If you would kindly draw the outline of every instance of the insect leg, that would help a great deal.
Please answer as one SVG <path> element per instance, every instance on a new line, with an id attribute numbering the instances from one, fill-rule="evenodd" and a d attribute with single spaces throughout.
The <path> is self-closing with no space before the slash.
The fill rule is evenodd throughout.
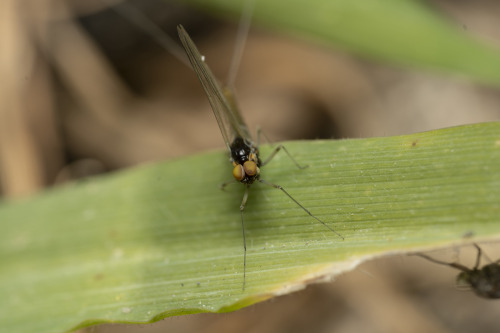
<path id="1" fill-rule="evenodd" d="M 461 271 L 468 272 L 470 271 L 470 269 L 458 263 L 454 262 L 451 263 L 435 259 L 421 253 L 416 253 L 413 255 L 419 256 L 432 262 L 438 264 L 449 266 L 457 269 Z"/>
<path id="2" fill-rule="evenodd" d="M 259 179 L 259 182 L 275 188 L 280 190 L 284 193 L 301 208 L 308 214 L 338 236 L 344 240 L 344 237 L 342 236 L 324 222 L 318 218 L 314 215 L 307 209 L 295 199 L 281 186 L 276 184 L 270 183 L 262 179 Z"/>
<path id="3" fill-rule="evenodd" d="M 476 262 L 474 268 L 475 271 L 479 266 L 480 264 L 480 259 L 482 254 L 482 250 L 481 249 L 478 245 L 474 243 L 473 245 L 476 247 L 477 251 L 477 255 Z"/>
<path id="4" fill-rule="evenodd" d="M 308 167 L 308 165 L 303 165 L 305 166 L 300 165 L 292 156 L 285 147 L 281 144 L 275 148 L 271 154 L 262 164 L 262 166 L 263 166 L 270 162 L 274 157 L 280 150 L 283 150 L 297 167 L 300 169 L 304 169 Z"/>
<path id="5" fill-rule="evenodd" d="M 263 166 L 270 162 L 278 152 L 282 149 L 285 151 L 288 156 L 296 166 L 300 169 L 304 169 L 308 167 L 308 165 L 304 165 L 304 166 L 300 165 L 292 156 L 284 146 L 280 144 L 279 146 L 275 147 L 273 151 L 269 157 L 262 163 L 262 167 Z M 261 129 L 259 125 L 257 128 L 257 147 L 261 146 L 260 145 L 260 141 L 261 135 L 265 138 L 267 142 L 272 144 L 268 138 L 265 134 Z"/>
<path id="6" fill-rule="evenodd" d="M 282 149 L 285 151 L 288 156 L 296 166 L 300 169 L 304 169 L 308 167 L 308 165 L 303 166 L 298 163 L 292 156 L 284 146 L 280 144 L 279 146 L 275 147 L 273 151 L 269 157 L 262 163 L 262 167 L 263 166 L 270 162 L 278 152 Z M 265 138 L 268 143 L 270 143 L 270 141 L 268 138 L 259 126 L 258 128 L 257 126 L 257 147 L 261 146 L 260 145 L 260 141 L 261 135 Z"/>
<path id="7" fill-rule="evenodd" d="M 243 285 L 242 289 L 244 290 L 245 288 L 246 274 L 246 245 L 245 230 L 243 217 L 243 213 L 248 197 L 249 189 L 249 185 L 247 184 L 245 188 L 245 191 L 240 207 L 241 222 L 242 228 L 243 242 L 244 254 L 243 267 L 244 265 L 243 280 Z"/>
<path id="8" fill-rule="evenodd" d="M 221 190 L 225 190 L 226 186 L 230 184 L 236 183 L 240 183 L 234 179 L 223 183 L 219 185 L 219 187 Z"/>

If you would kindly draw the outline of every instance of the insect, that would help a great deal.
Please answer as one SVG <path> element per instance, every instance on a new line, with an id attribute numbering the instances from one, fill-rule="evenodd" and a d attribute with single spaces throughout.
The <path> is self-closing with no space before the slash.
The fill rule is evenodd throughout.
<path id="1" fill-rule="evenodd" d="M 473 268 L 469 268 L 459 263 L 450 263 L 434 259 L 426 255 L 419 253 L 416 255 L 435 263 L 452 267 L 461 271 L 458 275 L 456 279 L 458 287 L 467 287 L 473 290 L 475 294 L 481 297 L 491 299 L 500 298 L 500 259 L 496 261 L 479 268 L 481 257 L 483 254 L 481 249 L 477 244 L 473 244 L 477 250 L 477 255 L 475 264 Z"/>
<path id="2" fill-rule="evenodd" d="M 233 165 L 233 181 L 222 184 L 223 188 L 230 183 L 239 182 L 246 187 L 240 207 L 244 254 L 243 263 L 243 289 L 245 288 L 246 272 L 246 244 L 243 214 L 248 197 L 250 185 L 257 181 L 280 190 L 308 214 L 342 239 L 342 236 L 314 215 L 288 193 L 282 186 L 268 182 L 260 178 L 260 168 L 267 164 L 280 150 L 284 151 L 299 169 L 306 168 L 296 162 L 283 145 L 277 146 L 266 160 L 262 161 L 259 156 L 258 146 L 260 135 L 258 130 L 257 144 L 253 141 L 248 129 L 236 105 L 234 95 L 229 87 L 222 88 L 217 81 L 192 40 L 182 25 L 178 25 L 179 36 L 190 62 L 204 89 L 216 118 L 229 153 L 230 160 Z"/>

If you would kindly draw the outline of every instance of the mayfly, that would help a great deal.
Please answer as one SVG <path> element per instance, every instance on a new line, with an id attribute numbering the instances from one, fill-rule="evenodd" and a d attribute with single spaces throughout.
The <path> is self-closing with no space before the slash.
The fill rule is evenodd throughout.
<path id="1" fill-rule="evenodd" d="M 475 293 L 475 294 L 483 298 L 494 299 L 500 298 L 500 260 L 491 263 L 479 268 L 481 256 L 483 255 L 481 248 L 477 244 L 473 244 L 477 250 L 476 263 L 472 269 L 458 263 L 450 263 L 434 259 L 426 255 L 419 253 L 417 255 L 430 261 L 435 263 L 452 267 L 461 271 L 456 278 L 458 287 L 470 287 Z"/>
<path id="2" fill-rule="evenodd" d="M 284 188 L 279 185 L 268 182 L 260 178 L 260 168 L 265 165 L 282 149 L 300 169 L 306 168 L 297 163 L 282 145 L 277 146 L 266 160 L 261 161 L 258 148 L 259 136 L 256 144 L 253 140 L 245 123 L 237 108 L 233 93 L 229 87 L 221 88 L 192 40 L 182 25 L 178 25 L 179 36 L 190 62 L 204 89 L 216 118 L 229 153 L 230 160 L 233 165 L 233 180 L 222 185 L 223 187 L 232 182 L 240 182 L 246 187 L 240 207 L 244 254 L 243 264 L 244 268 L 243 281 L 243 289 L 245 288 L 246 270 L 246 245 L 243 213 L 247 200 L 250 185 L 257 181 L 280 190 L 308 214 L 343 239 L 343 237 L 308 210 L 288 193 Z"/>

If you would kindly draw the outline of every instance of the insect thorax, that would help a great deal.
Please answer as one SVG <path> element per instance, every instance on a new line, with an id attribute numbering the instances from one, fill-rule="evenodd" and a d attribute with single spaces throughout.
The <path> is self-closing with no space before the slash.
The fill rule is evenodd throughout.
<path id="1" fill-rule="evenodd" d="M 480 269 L 476 269 L 460 273 L 457 277 L 457 285 L 466 285 L 470 286 L 477 295 L 483 297 L 493 299 L 500 298 L 500 265 L 497 263 L 494 263 L 487 265 Z"/>

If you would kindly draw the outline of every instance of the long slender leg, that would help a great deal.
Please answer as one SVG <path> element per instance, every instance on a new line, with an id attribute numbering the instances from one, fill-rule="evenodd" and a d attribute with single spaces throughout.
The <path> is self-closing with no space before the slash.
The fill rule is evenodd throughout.
<path id="1" fill-rule="evenodd" d="M 308 167 L 308 165 L 303 165 L 305 166 L 300 165 L 292 156 L 285 147 L 281 144 L 277 146 L 269 156 L 262 164 L 262 166 L 263 166 L 270 162 L 280 150 L 283 150 L 297 167 L 300 169 L 304 169 Z"/>
<path id="2" fill-rule="evenodd" d="M 344 240 L 344 237 L 338 233 L 333 229 L 321 220 L 314 215 L 307 209 L 289 194 L 282 186 L 264 181 L 266 180 L 259 179 L 259 182 L 280 190 L 284 193 L 308 214 L 322 224 L 331 231 Z"/>
<path id="3" fill-rule="evenodd" d="M 481 248 L 478 245 L 474 243 L 473 245 L 476 247 L 477 251 L 477 255 L 476 262 L 474 268 L 474 270 L 478 269 L 478 268 L 480 264 L 480 260 L 482 252 Z"/>
<path id="4" fill-rule="evenodd" d="M 243 280 L 243 285 L 242 289 L 244 290 L 245 288 L 246 276 L 246 242 L 245 231 L 243 215 L 244 208 L 245 208 L 248 197 L 249 191 L 249 186 L 250 185 L 246 184 L 245 191 L 242 201 L 240 205 L 240 211 L 242 230 L 243 242 L 244 254 L 243 267 L 244 265 Z M 232 180 L 222 184 L 219 186 L 221 190 L 224 190 L 226 186 L 233 183 L 237 183 L 237 181 L 233 180 Z"/>
<path id="5" fill-rule="evenodd" d="M 241 222 L 242 228 L 243 242 L 244 254 L 244 258 L 243 262 L 244 266 L 243 283 L 243 290 L 245 289 L 246 275 L 246 245 L 245 230 L 243 217 L 243 213 L 248 197 L 249 189 L 249 185 L 247 184 L 245 188 L 245 191 L 240 207 Z"/>
<path id="6" fill-rule="evenodd" d="M 236 183 L 240 183 L 234 179 L 223 183 L 219 185 L 219 187 L 221 190 L 225 190 L 225 187 L 230 184 Z"/>
<path id="7" fill-rule="evenodd" d="M 458 263 L 452 263 L 446 262 L 432 258 L 428 256 L 421 253 L 416 253 L 413 255 L 419 256 L 430 261 L 434 263 L 449 266 L 458 269 L 462 271 L 467 272 L 471 271 L 470 269 Z"/>
<path id="8" fill-rule="evenodd" d="M 304 169 L 308 167 L 308 165 L 303 166 L 298 163 L 292 156 L 284 146 L 280 144 L 279 146 L 275 147 L 273 151 L 269 157 L 262 163 L 262 167 L 263 166 L 270 162 L 278 152 L 282 149 L 285 151 L 288 156 L 299 169 Z M 262 132 L 260 127 L 257 127 L 257 147 L 261 146 L 260 145 L 260 139 L 262 134 L 268 143 L 270 143 L 270 141 L 267 137 L 264 132 Z"/>

